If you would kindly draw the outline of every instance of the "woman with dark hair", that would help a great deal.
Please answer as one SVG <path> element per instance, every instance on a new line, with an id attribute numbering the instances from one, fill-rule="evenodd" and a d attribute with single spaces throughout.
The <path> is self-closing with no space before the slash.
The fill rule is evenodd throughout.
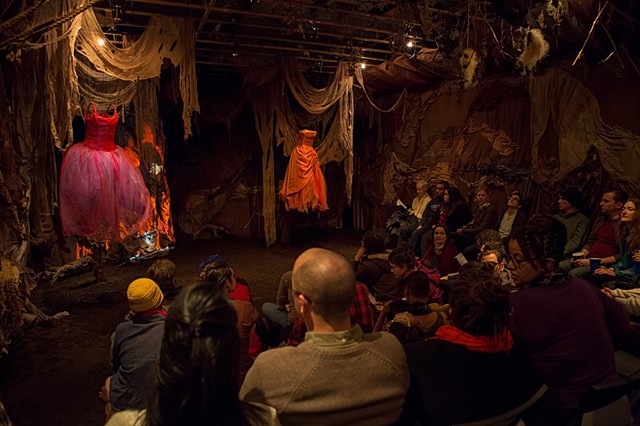
<path id="1" fill-rule="evenodd" d="M 407 418 L 418 416 L 421 424 L 436 425 L 448 425 L 486 419 L 510 411 L 526 401 L 541 387 L 526 364 L 524 356 L 513 347 L 514 342 L 507 328 L 509 313 L 509 290 L 500 284 L 492 274 L 476 267 L 468 269 L 460 275 L 452 289 L 449 301 L 451 325 L 443 325 L 436 330 L 435 337 L 421 342 L 404 345 L 411 374 L 411 385 L 407 399 Z"/>
<path id="2" fill-rule="evenodd" d="M 602 293 L 592 284 L 577 278 L 571 278 L 558 268 L 558 262 L 562 259 L 566 238 L 566 228 L 556 219 L 548 215 L 536 215 L 531 218 L 523 231 L 512 238 L 509 244 L 510 261 L 508 265 L 514 285 L 521 289 L 509 295 L 513 310 L 510 319 L 509 328 L 516 341 L 521 343 L 538 378 L 548 386 L 549 390 L 537 408 L 526 421 L 527 425 L 543 424 L 547 425 L 564 424 L 568 421 L 581 400 L 583 395 L 591 385 L 617 380 L 612 342 L 628 329 L 629 316 L 622 306 Z"/>
<path id="3" fill-rule="evenodd" d="M 108 426 L 133 425 L 167 426 L 190 425 L 279 425 L 275 410 L 269 406 L 241 402 L 237 396 L 239 391 L 238 370 L 238 355 L 239 349 L 235 310 L 223 290 L 209 282 L 201 282 L 186 287 L 173 303 L 166 321 L 159 362 L 151 384 L 147 410 L 139 411 L 125 411 L 115 414 L 107 424 Z"/>
<path id="4" fill-rule="evenodd" d="M 473 217 L 471 210 L 458 189 L 453 186 L 444 190 L 443 201 L 443 206 L 437 224 L 445 226 L 448 230 L 457 229 L 463 226 L 470 221 Z M 427 248 L 433 244 L 434 234 L 433 236 L 434 228 L 423 234 L 420 243 L 420 252 L 424 258 Z"/>
<path id="5" fill-rule="evenodd" d="M 444 191 L 444 200 L 445 208 L 443 212 L 445 216 L 444 222 L 440 221 L 440 223 L 446 225 L 447 229 L 451 229 L 455 230 L 461 228 L 473 218 L 473 215 L 471 210 L 461 193 L 456 187 L 450 187 Z"/>
<path id="6" fill-rule="evenodd" d="M 405 281 L 410 274 L 417 271 L 422 271 L 430 278 L 428 303 L 442 303 L 442 292 L 433 282 L 439 282 L 440 277 L 437 270 L 430 270 L 419 261 L 412 253 L 407 246 L 402 246 L 393 250 L 389 255 L 389 262 L 390 270 L 398 280 L 398 292 L 392 300 L 397 300 L 404 297 L 406 286 Z"/>
<path id="7" fill-rule="evenodd" d="M 382 237 L 370 231 L 366 231 L 362 239 L 361 245 L 354 258 L 354 267 L 356 274 L 356 279 L 368 287 L 370 293 L 375 297 L 376 301 L 381 302 L 395 299 L 398 293 L 398 282 L 395 276 L 391 272 L 388 261 L 389 253 L 385 249 L 385 243 Z"/>
<path id="8" fill-rule="evenodd" d="M 459 254 L 457 248 L 450 242 L 448 229 L 442 225 L 436 225 L 433 230 L 433 243 L 423 252 L 425 253 L 421 261 L 424 264 L 429 264 L 438 269 L 441 276 L 445 276 L 451 273 L 458 272 L 460 265 L 458 261 L 454 258 Z"/>
<path id="9" fill-rule="evenodd" d="M 230 299 L 237 315 L 237 328 L 240 339 L 240 350 L 239 357 L 240 364 L 239 377 L 241 383 L 261 350 L 252 350 L 252 342 L 256 338 L 256 323 L 260 316 L 258 311 L 251 302 L 237 299 Z M 228 297 L 230 293 L 235 290 L 237 285 L 235 275 L 229 264 L 223 260 L 218 260 L 205 266 L 200 275 L 200 279 L 211 283 Z"/>
<path id="10" fill-rule="evenodd" d="M 617 229 L 616 235 L 620 249 L 621 259 L 611 267 L 602 266 L 597 269 L 587 277 L 588 280 L 600 285 L 610 281 L 616 280 L 619 284 L 628 283 L 636 274 L 633 267 L 634 261 L 640 261 L 640 199 L 634 198 L 630 198 L 624 205 L 621 214 Z"/>

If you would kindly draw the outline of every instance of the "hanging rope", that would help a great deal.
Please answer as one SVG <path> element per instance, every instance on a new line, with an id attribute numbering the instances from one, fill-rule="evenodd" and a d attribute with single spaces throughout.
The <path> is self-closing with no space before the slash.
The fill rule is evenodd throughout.
<path id="1" fill-rule="evenodd" d="M 99 0 L 91 0 L 88 4 L 72 10 L 68 13 L 60 17 L 28 30 L 21 34 L 10 37 L 6 40 L 0 43 L 0 50 L 6 50 L 9 46 L 22 44 L 30 37 L 36 34 L 39 34 L 50 30 L 71 20 L 94 5 Z"/>
<path id="2" fill-rule="evenodd" d="M 375 105 L 374 101 L 370 97 L 365 87 L 361 69 L 356 69 L 355 74 L 356 78 L 362 89 L 364 93 L 366 98 L 369 102 L 372 107 L 378 111 L 386 113 L 396 110 L 405 99 L 408 94 L 407 88 L 404 88 L 401 94 L 395 104 L 388 109 L 384 110 Z"/>
<path id="3" fill-rule="evenodd" d="M 38 0 L 30 7 L 24 11 L 4 22 L 0 24 L 0 33 L 11 27 L 16 25 L 20 23 L 24 20 L 39 7 L 49 2 L 51 0 Z"/>

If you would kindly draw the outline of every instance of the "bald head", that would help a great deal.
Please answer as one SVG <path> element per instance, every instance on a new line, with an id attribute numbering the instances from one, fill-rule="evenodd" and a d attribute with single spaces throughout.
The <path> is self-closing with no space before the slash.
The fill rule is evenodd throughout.
<path id="1" fill-rule="evenodd" d="M 332 312 L 345 312 L 349 310 L 355 293 L 355 274 L 352 267 L 344 257 L 334 252 L 325 249 L 313 248 L 302 253 L 295 261 L 292 276 L 292 291 L 301 293 L 308 298 L 312 305 L 319 311 Z"/>

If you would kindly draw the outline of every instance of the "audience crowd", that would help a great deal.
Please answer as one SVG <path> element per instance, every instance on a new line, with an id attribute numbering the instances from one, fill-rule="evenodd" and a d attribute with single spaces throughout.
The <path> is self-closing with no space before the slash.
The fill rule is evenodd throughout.
<path id="1" fill-rule="evenodd" d="M 411 209 L 395 214 L 387 228 L 398 240 L 366 231 L 352 260 L 326 249 L 312 248 L 301 254 L 280 280 L 274 303 L 264 303 L 260 311 L 254 306 L 249 282 L 237 276 L 224 258 L 213 254 L 200 264 L 200 282 L 183 286 L 175 283 L 175 264 L 160 259 L 149 268 L 148 277 L 132 281 L 127 292 L 131 312 L 113 333 L 112 372 L 99 394 L 106 404 L 107 425 L 450 425 L 487 419 L 526 405 L 521 417 L 527 425 L 567 425 L 577 422 L 576 410 L 590 386 L 618 380 L 614 353 L 628 338 L 640 307 L 640 201 L 615 188 L 602 193 L 599 213 L 592 222 L 583 210 L 585 199 L 577 189 L 567 188 L 558 198 L 558 214 L 528 215 L 526 197 L 516 190 L 507 195 L 506 210 L 500 213 L 487 188 L 479 188 L 472 194 L 476 207 L 473 212 L 462 193 L 445 181 L 437 181 L 431 194 L 426 181 L 418 181 Z"/>

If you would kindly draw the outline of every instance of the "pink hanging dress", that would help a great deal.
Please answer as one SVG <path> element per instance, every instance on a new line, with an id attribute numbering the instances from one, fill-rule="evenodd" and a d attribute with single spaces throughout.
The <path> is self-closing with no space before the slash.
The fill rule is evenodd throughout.
<path id="1" fill-rule="evenodd" d="M 60 211 L 63 233 L 91 239 L 103 243 L 114 243 L 119 242 L 135 234 L 148 219 L 150 212 L 150 197 L 139 168 L 135 167 L 123 149 L 115 144 L 115 134 L 118 118 L 115 108 L 113 116 L 98 114 L 93 103 L 93 113 L 85 113 L 86 137 L 83 142 L 74 144 L 65 154 L 62 164 L 60 179 Z"/>

